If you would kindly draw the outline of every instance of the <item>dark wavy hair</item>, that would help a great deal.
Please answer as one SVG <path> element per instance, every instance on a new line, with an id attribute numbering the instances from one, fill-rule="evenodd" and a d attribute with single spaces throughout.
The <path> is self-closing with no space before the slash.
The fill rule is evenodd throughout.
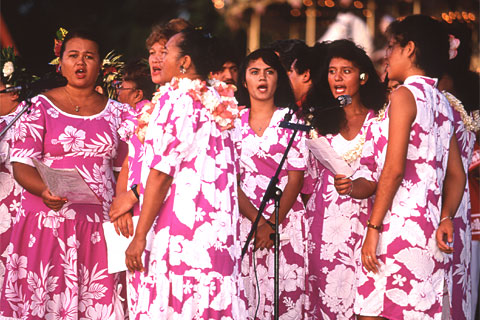
<path id="1" fill-rule="evenodd" d="M 387 34 L 395 39 L 401 47 L 405 47 L 409 41 L 415 42 L 415 64 L 426 73 L 426 76 L 438 78 L 442 76 L 446 69 L 449 59 L 449 37 L 447 31 L 440 21 L 425 15 L 411 15 L 401 20 L 397 20 L 391 23 L 387 30 Z"/>
<path id="2" fill-rule="evenodd" d="M 360 73 L 365 73 L 369 76 L 367 82 L 361 86 L 359 92 L 361 101 L 364 106 L 376 112 L 380 110 L 384 105 L 386 101 L 386 90 L 385 86 L 381 81 L 372 62 L 364 50 L 353 42 L 349 40 L 344 39 L 331 42 L 327 44 L 325 62 L 318 73 L 312 78 L 314 84 L 307 95 L 305 108 L 309 108 L 313 116 L 312 124 L 322 135 L 329 134 L 337 134 L 346 122 L 345 111 L 341 108 L 332 108 L 337 102 L 332 93 L 328 81 L 328 72 L 330 61 L 334 58 L 341 58 L 350 61 L 359 69 Z"/>
<path id="3" fill-rule="evenodd" d="M 60 58 L 61 60 L 65 51 L 66 45 L 70 40 L 74 38 L 78 38 L 92 41 L 97 45 L 98 53 L 101 60 L 103 56 L 103 55 L 101 51 L 100 41 L 96 33 L 91 30 L 87 29 L 79 28 L 80 29 L 75 29 L 68 31 L 62 43 L 60 50 Z"/>
<path id="4" fill-rule="evenodd" d="M 217 63 L 219 54 L 217 41 L 211 34 L 197 28 L 189 27 L 179 32 L 182 36 L 178 46 L 180 50 L 180 57 L 188 55 L 191 59 L 195 68 L 197 74 L 203 79 L 207 79 L 209 73 L 213 71 L 217 68 Z"/>
<path id="5" fill-rule="evenodd" d="M 274 105 L 279 108 L 289 107 L 296 109 L 294 94 L 291 88 L 289 79 L 286 72 L 281 63 L 278 56 L 272 49 L 262 48 L 250 53 L 244 60 L 240 68 L 239 75 L 237 96 L 238 104 L 250 108 L 251 104 L 249 92 L 245 86 L 246 80 L 246 71 L 251 62 L 261 59 L 276 71 L 278 76 L 276 89 L 274 95 Z"/>

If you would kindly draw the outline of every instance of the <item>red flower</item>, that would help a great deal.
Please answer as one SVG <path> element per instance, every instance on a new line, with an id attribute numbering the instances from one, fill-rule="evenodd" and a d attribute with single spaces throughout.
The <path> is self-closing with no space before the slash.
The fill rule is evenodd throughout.
<path id="1" fill-rule="evenodd" d="M 54 53 L 56 57 L 60 57 L 60 52 L 63 41 L 61 40 L 59 40 L 55 39 L 54 52 Z"/>

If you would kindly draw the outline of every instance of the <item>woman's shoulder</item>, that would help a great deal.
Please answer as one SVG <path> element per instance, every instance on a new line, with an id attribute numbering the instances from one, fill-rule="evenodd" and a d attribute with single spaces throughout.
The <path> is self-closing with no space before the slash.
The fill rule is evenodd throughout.
<path id="1" fill-rule="evenodd" d="M 132 109 L 134 109 L 128 104 L 119 102 L 119 101 L 111 99 L 108 99 L 107 104 L 106 102 L 107 107 L 111 108 L 113 110 L 118 110 L 124 112 L 129 111 Z"/>

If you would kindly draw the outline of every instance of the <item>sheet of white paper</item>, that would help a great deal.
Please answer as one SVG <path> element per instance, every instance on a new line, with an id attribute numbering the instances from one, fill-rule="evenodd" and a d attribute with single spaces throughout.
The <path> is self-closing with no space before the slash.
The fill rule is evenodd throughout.
<path id="1" fill-rule="evenodd" d="M 97 204 L 101 204 L 98 198 L 84 180 L 76 169 L 59 169 L 51 168 L 34 158 L 33 157 L 33 162 L 44 182 L 48 187 L 50 189 L 51 193 L 57 196 L 67 198 L 69 203 Z"/>
<path id="2" fill-rule="evenodd" d="M 314 139 L 306 139 L 306 145 L 314 155 L 322 164 L 335 175 L 342 174 L 348 177 L 352 176 L 354 172 L 353 170 L 343 158 L 337 154 L 333 148 L 330 145 L 325 137 L 321 137 Z"/>
<path id="3" fill-rule="evenodd" d="M 115 230 L 113 222 L 108 221 L 103 223 L 103 227 L 107 248 L 108 273 L 110 274 L 119 272 L 127 270 L 125 262 L 125 252 L 129 245 L 133 239 L 133 236 L 127 238 L 122 235 L 118 235 Z M 147 239 L 146 250 L 151 250 L 152 228 L 147 235 Z M 132 217 L 134 229 L 135 231 L 138 223 L 139 216 Z M 142 262 L 145 267 L 145 252 L 142 256 Z"/>

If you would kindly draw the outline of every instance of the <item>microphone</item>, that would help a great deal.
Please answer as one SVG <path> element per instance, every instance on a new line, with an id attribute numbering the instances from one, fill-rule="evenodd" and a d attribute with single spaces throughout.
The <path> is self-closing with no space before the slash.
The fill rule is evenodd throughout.
<path id="1" fill-rule="evenodd" d="M 290 122 L 292 118 L 292 117 L 295 112 L 293 108 L 290 108 L 289 112 L 285 115 L 284 120 L 280 122 L 279 126 L 283 128 L 296 130 L 299 131 L 306 131 L 306 132 L 310 131 L 311 127 L 311 126 L 306 125 L 298 123 L 292 123 Z"/>
<path id="2" fill-rule="evenodd" d="M 20 99 L 21 101 L 27 98 L 32 97 L 44 91 L 57 87 L 63 86 L 67 84 L 67 80 L 65 78 L 53 77 L 47 77 L 35 81 L 31 83 L 26 84 L 13 87 L 10 87 L 0 91 L 0 93 L 21 92 Z"/>
<path id="3" fill-rule="evenodd" d="M 339 107 L 343 107 L 342 108 L 352 103 L 352 99 L 350 95 L 339 95 L 341 96 L 337 97 L 337 100 L 339 104 Z"/>
<path id="4" fill-rule="evenodd" d="M 7 93 L 20 91 L 22 90 L 22 86 L 17 86 L 13 87 L 8 87 L 0 91 L 0 93 Z"/>

